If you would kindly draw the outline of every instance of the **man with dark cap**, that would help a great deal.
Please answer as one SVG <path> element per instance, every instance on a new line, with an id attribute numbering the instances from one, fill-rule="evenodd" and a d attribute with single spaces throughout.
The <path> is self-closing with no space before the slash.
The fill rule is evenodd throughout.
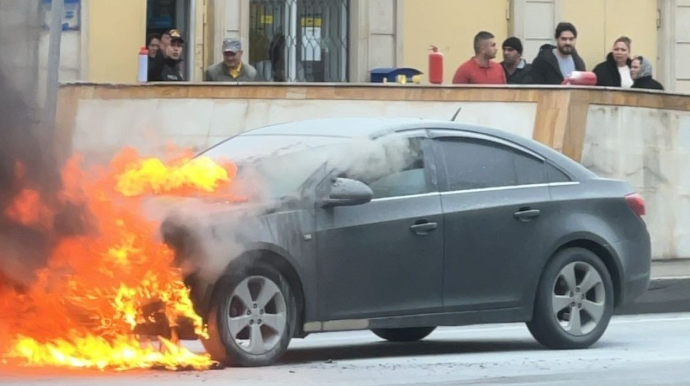
<path id="1" fill-rule="evenodd" d="M 178 30 L 173 29 L 163 34 L 170 36 L 169 42 L 167 45 L 163 43 L 164 39 L 161 40 L 161 48 L 156 56 L 149 61 L 149 67 L 148 80 L 151 82 L 183 81 L 185 80 L 180 71 L 180 64 L 183 60 L 183 53 L 184 39 Z"/>
<path id="2" fill-rule="evenodd" d="M 523 47 L 519 38 L 515 37 L 510 37 L 504 41 L 502 45 L 503 55 L 504 60 L 501 64 L 505 72 L 508 85 L 509 84 L 524 84 L 525 76 L 529 71 L 531 67 L 522 57 Z"/>
<path id="3" fill-rule="evenodd" d="M 258 74 L 256 69 L 252 66 L 242 61 L 243 53 L 241 39 L 229 38 L 223 41 L 222 47 L 224 60 L 207 68 L 204 77 L 204 81 L 225 82 L 249 82 L 258 80 Z"/>

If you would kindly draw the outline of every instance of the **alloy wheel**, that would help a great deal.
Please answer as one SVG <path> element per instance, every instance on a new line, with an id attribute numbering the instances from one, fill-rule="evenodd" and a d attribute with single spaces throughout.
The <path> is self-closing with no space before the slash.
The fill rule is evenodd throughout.
<path id="1" fill-rule="evenodd" d="M 235 288 L 229 299 L 229 332 L 238 347 L 249 354 L 260 355 L 270 351 L 278 345 L 286 331 L 287 321 L 287 307 L 285 299 L 279 287 L 270 279 L 263 276 L 251 276 L 241 281 Z"/>
<path id="2" fill-rule="evenodd" d="M 553 314 L 561 328 L 566 332 L 575 336 L 582 336 L 591 333 L 601 321 L 605 311 L 606 291 L 602 277 L 593 266 L 585 262 L 574 262 L 565 266 L 558 275 L 552 291 L 552 306 Z"/>

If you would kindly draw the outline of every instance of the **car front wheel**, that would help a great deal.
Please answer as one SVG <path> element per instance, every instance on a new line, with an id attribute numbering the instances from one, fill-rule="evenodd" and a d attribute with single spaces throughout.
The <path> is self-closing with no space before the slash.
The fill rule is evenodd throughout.
<path id="1" fill-rule="evenodd" d="M 613 314 L 614 292 L 612 280 L 604 263 L 591 251 L 581 248 L 569 248 L 560 252 L 547 264 L 538 287 L 532 322 L 527 323 L 528 329 L 536 340 L 548 348 L 557 349 L 580 349 L 589 347 L 598 341 L 607 328 Z"/>
<path id="2" fill-rule="evenodd" d="M 248 269 L 245 275 L 241 277 L 225 276 L 219 280 L 214 295 L 210 312 L 208 316 L 208 339 L 202 338 L 202 343 L 212 358 L 228 366 L 249 367 L 272 365 L 286 351 L 296 325 L 296 303 L 287 280 L 273 267 L 266 265 L 258 265 Z"/>

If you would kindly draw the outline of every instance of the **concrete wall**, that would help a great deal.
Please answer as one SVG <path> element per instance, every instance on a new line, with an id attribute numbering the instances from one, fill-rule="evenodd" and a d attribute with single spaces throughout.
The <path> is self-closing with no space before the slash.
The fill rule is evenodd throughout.
<path id="1" fill-rule="evenodd" d="M 685 111 L 663 110 L 634 107 L 590 105 L 582 162 L 584 165 L 602 176 L 628 180 L 645 198 L 648 212 L 653 214 L 647 218 L 649 226 L 652 231 L 654 255 L 659 258 L 690 257 L 690 172 L 685 168 L 690 162 L 690 112 Z"/>
<path id="2" fill-rule="evenodd" d="M 73 142 L 74 150 L 84 155 L 85 160 L 107 162 L 122 146 L 133 146 L 146 153 L 160 155 L 168 141 L 174 141 L 177 145 L 202 150 L 238 133 L 262 126 L 305 118 L 352 117 L 373 117 L 380 116 L 403 117 L 417 117 L 449 120 L 461 105 L 463 109 L 460 116 L 463 121 L 497 127 L 531 138 L 536 114 L 536 103 L 477 102 L 467 102 L 460 104 L 453 102 L 402 101 L 395 103 L 384 101 L 357 101 L 321 100 L 309 101 L 256 99 L 234 100 L 212 99 L 195 99 L 101 100 L 80 100 Z M 494 114 L 498 109 L 503 113 Z"/>
<path id="3" fill-rule="evenodd" d="M 491 126 L 536 139 L 562 152 L 603 176 L 624 179 L 643 195 L 648 205 L 647 220 L 653 241 L 654 259 L 690 258 L 690 174 L 682 169 L 690 160 L 690 97 L 649 92 L 596 89 L 557 89 L 481 87 L 353 86 L 312 85 L 271 87 L 258 85 L 229 87 L 220 85 L 149 86 L 71 85 L 61 88 L 59 115 L 60 131 L 57 136 L 63 154 L 78 152 L 89 162 L 106 162 L 124 146 L 133 146 L 146 155 L 161 156 L 169 144 L 201 150 L 237 133 L 264 125 L 310 118 L 386 116 L 450 119 L 459 106 L 463 108 L 457 120 Z"/>

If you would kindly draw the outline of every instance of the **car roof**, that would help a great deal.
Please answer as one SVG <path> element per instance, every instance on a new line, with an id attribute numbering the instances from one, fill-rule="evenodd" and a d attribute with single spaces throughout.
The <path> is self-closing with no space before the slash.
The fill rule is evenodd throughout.
<path id="1" fill-rule="evenodd" d="M 327 118 L 323 119 L 302 120 L 291 122 L 276 124 L 255 129 L 243 133 L 240 135 L 297 135 L 351 138 L 364 136 L 369 137 L 378 132 L 386 131 L 387 129 L 394 130 L 404 125 L 420 121 L 419 119 L 403 118 Z"/>
<path id="2" fill-rule="evenodd" d="M 401 118 L 372 117 L 368 118 L 333 118 L 302 120 L 271 125 L 247 131 L 238 136 L 284 135 L 289 136 L 315 136 L 348 138 L 363 137 L 376 138 L 397 132 L 419 129 L 434 129 L 447 130 L 477 134 L 493 137 L 516 144 L 536 153 L 567 169 L 570 173 L 579 178 L 590 178 L 595 176 L 593 173 L 580 164 L 548 146 L 544 145 L 533 139 L 514 134 L 503 130 L 475 124 L 452 121 L 417 118 Z"/>

